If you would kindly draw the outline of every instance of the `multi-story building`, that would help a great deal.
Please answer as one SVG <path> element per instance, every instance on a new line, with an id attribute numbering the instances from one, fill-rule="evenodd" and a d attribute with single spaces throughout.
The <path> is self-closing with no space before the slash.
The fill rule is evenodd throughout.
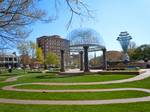
<path id="1" fill-rule="evenodd" d="M 38 47 L 41 47 L 44 55 L 44 59 L 45 58 L 47 53 L 49 52 L 53 52 L 54 53 L 60 58 L 60 50 L 64 50 L 65 52 L 65 64 L 68 65 L 69 61 L 69 54 L 70 56 L 69 48 L 69 44 L 70 44 L 69 40 L 61 38 L 61 37 L 57 35 L 53 35 L 51 36 L 44 36 L 37 38 L 37 43 Z"/>
<path id="2" fill-rule="evenodd" d="M 8 67 L 10 65 L 13 67 L 17 67 L 19 63 L 19 57 L 15 55 L 11 54 L 12 55 L 4 54 L 0 54 L 0 67 Z"/>

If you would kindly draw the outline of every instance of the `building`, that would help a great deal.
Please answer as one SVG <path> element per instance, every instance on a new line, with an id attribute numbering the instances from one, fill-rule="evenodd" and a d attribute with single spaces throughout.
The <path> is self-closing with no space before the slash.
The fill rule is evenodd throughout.
<path id="1" fill-rule="evenodd" d="M 13 54 L 8 55 L 10 54 L 0 54 L 0 67 L 8 67 L 10 65 L 13 67 L 17 67 L 19 63 L 19 57 Z"/>
<path id="2" fill-rule="evenodd" d="M 80 55 L 78 54 L 71 54 L 70 57 L 70 66 L 73 68 L 79 68 L 80 64 Z"/>
<path id="3" fill-rule="evenodd" d="M 60 50 L 65 50 L 65 65 L 68 65 L 69 63 L 69 54 L 70 56 L 69 47 L 70 43 L 69 40 L 61 38 L 61 37 L 57 35 L 53 35 L 51 36 L 44 36 L 37 38 L 37 43 L 38 47 L 41 47 L 44 55 L 44 60 L 46 56 L 46 55 L 48 52 L 52 52 L 55 53 L 60 59 Z"/>

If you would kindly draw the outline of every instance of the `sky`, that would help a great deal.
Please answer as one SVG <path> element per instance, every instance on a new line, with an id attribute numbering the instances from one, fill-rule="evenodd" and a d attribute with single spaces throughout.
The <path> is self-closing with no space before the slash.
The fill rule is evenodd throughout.
<path id="1" fill-rule="evenodd" d="M 132 41 L 134 41 L 137 45 L 138 46 L 142 44 L 150 44 L 150 0 L 82 0 L 84 1 L 88 4 L 89 8 L 93 10 L 95 12 L 93 13 L 95 18 L 91 20 L 87 19 L 82 20 L 81 22 L 77 17 L 73 18 L 72 24 L 71 25 L 69 29 L 67 31 L 66 25 L 69 19 L 70 15 L 64 3 L 61 3 L 59 8 L 58 9 L 57 17 L 58 17 L 56 20 L 49 23 L 38 22 L 30 26 L 32 30 L 32 32 L 28 38 L 29 39 L 36 42 L 36 38 L 42 36 L 47 35 L 45 36 L 56 35 L 54 34 L 59 35 L 63 37 L 63 38 L 67 38 L 68 33 L 74 29 L 82 27 L 92 28 L 93 29 L 100 33 L 105 43 L 107 50 L 121 50 L 121 47 L 118 41 L 116 40 L 121 31 L 126 31 L 133 37 Z M 45 10 L 49 16 L 53 16 L 55 15 L 54 0 L 41 0 L 39 4 L 39 7 Z"/>

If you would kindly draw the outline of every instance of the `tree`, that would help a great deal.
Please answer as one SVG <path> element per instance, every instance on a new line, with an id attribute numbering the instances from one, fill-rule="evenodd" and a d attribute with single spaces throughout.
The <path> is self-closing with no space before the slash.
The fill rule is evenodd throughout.
<path id="1" fill-rule="evenodd" d="M 26 55 L 21 55 L 20 57 L 21 65 L 22 63 L 25 68 L 27 64 L 28 66 L 31 62 L 31 59 L 28 55 L 24 54 Z"/>
<path id="2" fill-rule="evenodd" d="M 35 51 L 36 53 L 36 43 L 35 43 L 31 41 L 28 43 L 30 43 L 30 47 L 31 55 L 32 59 L 34 59 L 36 55 Z"/>
<path id="3" fill-rule="evenodd" d="M 29 32 L 30 32 L 27 26 L 27 25 L 31 25 L 29 24 L 33 23 L 38 20 L 42 20 L 42 18 L 46 16 L 45 12 L 39 9 L 36 6 L 38 0 L 3 0 L 0 4 L 0 37 L 0 41 L 1 41 L 6 44 L 8 44 L 20 41 L 20 39 L 22 39 L 28 36 Z"/>
<path id="4" fill-rule="evenodd" d="M 135 49 L 136 47 L 136 43 L 133 41 L 132 40 L 129 44 L 128 49 Z"/>
<path id="5" fill-rule="evenodd" d="M 20 56 L 21 65 L 22 63 L 25 68 L 27 66 L 25 65 L 30 65 L 31 63 L 30 50 L 30 42 L 26 40 L 23 40 L 21 41 L 17 44 L 17 48 L 20 55 Z"/>
<path id="6" fill-rule="evenodd" d="M 84 2 L 82 1 L 84 0 L 63 0 L 65 1 L 67 6 L 68 6 L 70 13 L 70 18 L 67 25 L 67 30 L 69 28 L 73 20 L 73 17 L 76 16 L 80 17 L 81 19 L 82 21 L 83 19 L 83 17 L 90 18 L 94 19 L 92 18 L 94 18 L 92 14 L 93 12 L 93 11 L 89 9 L 88 5 Z M 58 3 L 59 5 L 59 0 L 55 0 L 56 8 L 57 8 Z"/>
<path id="7" fill-rule="evenodd" d="M 132 40 L 129 44 L 128 49 L 128 54 L 130 58 L 130 60 L 134 60 L 132 57 L 133 54 L 134 56 L 135 50 L 137 47 L 135 42 L 133 41 Z"/>
<path id="8" fill-rule="evenodd" d="M 150 60 L 150 45 L 144 44 L 146 45 L 142 45 L 136 48 L 134 51 L 132 55 L 130 55 L 130 58 L 134 60 L 144 60 L 145 61 Z"/>
<path id="9" fill-rule="evenodd" d="M 29 41 L 23 40 L 21 41 L 17 44 L 17 48 L 20 54 L 23 55 L 29 55 L 30 51 L 30 45 Z"/>
<path id="10" fill-rule="evenodd" d="M 45 63 L 44 62 L 44 58 L 42 50 L 40 47 L 36 47 L 36 55 L 37 61 L 41 64 Z"/>
<path id="11" fill-rule="evenodd" d="M 36 43 L 35 43 L 31 41 L 23 40 L 21 41 L 17 44 L 17 48 L 20 54 L 23 55 L 27 55 L 31 57 L 31 58 L 35 58 L 36 56 Z"/>
<path id="12" fill-rule="evenodd" d="M 58 65 L 59 64 L 59 60 L 58 56 L 54 53 L 52 52 L 48 52 L 46 57 L 45 62 L 47 65 Z"/>
<path id="13" fill-rule="evenodd" d="M 46 17 L 46 13 L 38 7 L 37 2 L 38 4 L 39 0 L 1 0 L 0 3 L 0 41 L 4 43 L 3 44 L 8 45 L 12 44 L 12 43 L 20 41 L 20 39 L 23 39 L 27 37 L 31 31 L 28 29 L 30 29 L 28 26 L 33 23 L 39 20 L 48 22 L 57 19 L 53 17 L 51 17 L 48 19 L 44 20 L 42 19 Z M 59 6 L 60 8 L 60 3 L 64 3 L 65 2 L 68 7 L 69 12 L 70 10 L 71 15 L 67 26 L 69 27 L 73 19 L 74 14 L 75 15 L 77 15 L 80 17 L 86 16 L 92 17 L 90 13 L 90 11 L 85 3 L 80 0 L 54 0 L 55 2 L 55 9 L 58 10 Z M 59 9 L 60 11 L 61 9 L 61 8 Z"/>

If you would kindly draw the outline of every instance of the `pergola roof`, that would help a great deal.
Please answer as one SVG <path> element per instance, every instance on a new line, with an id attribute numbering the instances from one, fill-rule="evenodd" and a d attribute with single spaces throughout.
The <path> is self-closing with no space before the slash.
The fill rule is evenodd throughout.
<path id="1" fill-rule="evenodd" d="M 84 46 L 88 46 L 89 47 L 89 51 L 98 51 L 104 49 L 105 49 L 105 47 L 103 39 L 100 35 L 99 33 L 92 29 L 88 28 L 79 28 L 77 29 L 76 29 L 72 31 L 68 34 L 68 38 L 70 41 L 70 51 L 75 52 L 77 52 L 82 51 Z"/>

